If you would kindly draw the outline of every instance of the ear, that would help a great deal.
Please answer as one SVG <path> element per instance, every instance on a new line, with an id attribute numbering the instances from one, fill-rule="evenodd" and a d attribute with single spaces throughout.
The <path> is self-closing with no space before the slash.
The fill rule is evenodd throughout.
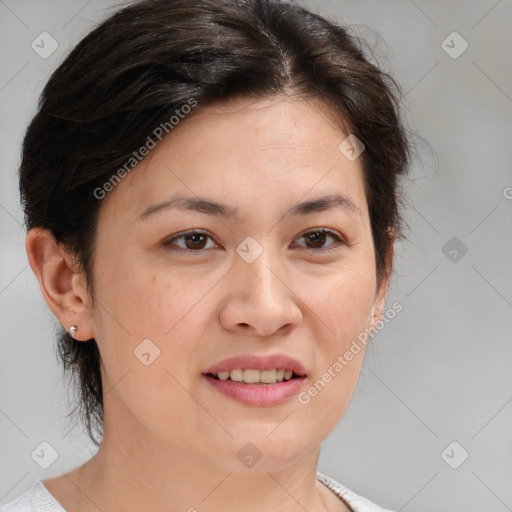
<path id="1" fill-rule="evenodd" d="M 82 341 L 88 340 L 94 337 L 91 319 L 92 305 L 88 296 L 85 277 L 83 273 L 77 271 L 72 257 L 64 248 L 62 244 L 58 244 L 49 230 L 37 227 L 29 230 L 26 238 L 25 245 L 29 263 L 39 283 L 42 294 L 49 308 L 68 332 L 71 325 L 77 326 L 77 330 L 74 335 L 75 339 Z"/>
<path id="2" fill-rule="evenodd" d="M 391 231 L 392 239 L 389 244 L 386 255 L 385 276 L 376 292 L 374 303 L 371 310 L 370 324 L 369 326 L 371 333 L 375 330 L 378 323 L 382 320 L 384 313 L 385 302 L 390 282 L 392 261 L 394 252 L 394 235 Z"/>

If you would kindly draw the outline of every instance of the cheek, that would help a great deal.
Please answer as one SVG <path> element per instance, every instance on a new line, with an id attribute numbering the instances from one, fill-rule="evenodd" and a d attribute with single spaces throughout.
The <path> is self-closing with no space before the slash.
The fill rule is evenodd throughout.
<path id="1" fill-rule="evenodd" d="M 195 320 L 194 314 L 205 314 L 195 309 L 205 292 L 200 286 L 190 289 L 184 278 L 185 273 L 167 271 L 158 273 L 148 271 L 140 264 L 140 272 L 125 274 L 120 260 L 117 264 L 104 274 L 101 290 L 97 289 L 100 315 L 98 344 L 100 349 L 105 379 L 105 389 L 113 391 L 105 396 L 105 409 L 110 408 L 111 416 L 119 419 L 128 418 L 127 427 L 141 424 L 146 431 L 152 432 L 163 440 L 189 438 L 201 435 L 201 423 L 209 420 L 201 416 L 201 409 L 187 421 L 186 433 L 181 432 L 181 423 L 177 419 L 176 411 L 190 410 L 195 404 L 190 395 L 190 372 L 198 373 L 196 368 L 191 368 L 199 359 L 194 355 L 197 348 L 192 341 L 199 338 L 201 328 Z"/>
<path id="2" fill-rule="evenodd" d="M 159 268 L 147 257 L 128 254 L 126 250 L 120 257 L 109 258 L 106 250 L 103 257 L 97 261 L 97 286 L 96 294 L 104 337 L 128 336 L 133 341 L 149 338 L 160 339 L 167 335 L 192 308 L 204 292 L 200 286 L 192 287 L 186 271 L 181 272 L 179 268 Z"/>
<path id="3" fill-rule="evenodd" d="M 161 393 L 169 389 L 180 388 L 167 372 L 172 373 L 181 382 L 185 382 L 184 377 L 193 358 L 194 345 L 189 341 L 198 337 L 198 323 L 194 321 L 195 307 L 205 292 L 201 286 L 191 287 L 185 279 L 187 273 L 176 271 L 160 271 L 126 255 L 109 259 L 106 255 L 97 259 L 97 286 L 95 290 L 95 335 L 101 355 L 107 386 L 113 386 L 122 379 L 125 398 L 131 403 L 141 402 L 151 409 L 153 398 L 158 401 L 158 393 L 152 394 L 151 390 L 157 390 Z M 172 402 L 173 397 L 165 397 Z"/>
<path id="4" fill-rule="evenodd" d="M 299 398 L 299 402 L 313 415 L 318 415 L 325 420 L 320 427 L 327 434 L 339 420 L 348 406 L 356 386 L 364 358 L 370 314 L 375 294 L 375 277 L 371 266 L 351 265 L 347 262 L 343 269 L 337 272 L 333 272 L 329 278 L 317 280 L 315 291 L 311 289 L 308 294 L 308 304 L 318 319 L 313 321 L 316 328 L 314 335 L 319 356 L 316 374 L 311 378 L 305 391 Z"/>
<path id="5" fill-rule="evenodd" d="M 311 310 L 318 318 L 316 324 L 325 331 L 325 335 L 316 337 L 318 342 L 323 344 L 323 352 L 327 354 L 342 350 L 361 332 L 367 327 L 371 310 L 375 297 L 375 274 L 371 265 L 362 265 L 363 257 L 358 262 L 352 263 L 348 260 L 341 265 L 339 269 L 335 269 L 311 282 L 306 295 L 307 304 Z"/>

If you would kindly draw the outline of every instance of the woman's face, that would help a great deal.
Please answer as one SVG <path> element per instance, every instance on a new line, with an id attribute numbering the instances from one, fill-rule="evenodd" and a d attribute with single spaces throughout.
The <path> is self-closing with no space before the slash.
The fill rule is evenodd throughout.
<path id="1" fill-rule="evenodd" d="M 372 307 L 384 304 L 376 295 L 375 260 L 360 158 L 351 161 L 337 148 L 346 136 L 334 125 L 320 101 L 276 98 L 269 100 L 236 99 L 198 112 L 183 121 L 105 197 L 101 206 L 94 264 L 95 307 L 90 325 L 100 348 L 105 393 L 106 427 L 113 426 L 136 439 L 151 438 L 177 452 L 202 458 L 226 469 L 242 471 L 246 454 L 261 456 L 256 468 L 263 470 L 284 468 L 321 443 L 342 416 L 354 391 L 364 354 L 364 345 L 359 342 L 357 353 L 353 341 L 370 326 Z M 292 358 L 301 364 L 306 377 L 276 384 L 228 382 L 204 375 L 226 359 L 244 355 L 267 356 L 277 354 Z M 348 200 L 334 201 L 328 208 L 316 207 L 294 209 L 295 205 L 338 194 Z M 186 199 L 166 205 L 177 197 L 223 204 L 223 208 L 199 206 L 186 208 Z M 287 369 L 291 362 L 263 362 L 263 379 L 275 377 L 270 367 Z M 256 362 L 238 362 L 227 369 L 257 368 Z M 219 386 L 237 394 L 228 397 Z M 237 211 L 235 216 L 224 215 L 225 211 Z M 324 228 L 333 234 L 317 233 Z"/>

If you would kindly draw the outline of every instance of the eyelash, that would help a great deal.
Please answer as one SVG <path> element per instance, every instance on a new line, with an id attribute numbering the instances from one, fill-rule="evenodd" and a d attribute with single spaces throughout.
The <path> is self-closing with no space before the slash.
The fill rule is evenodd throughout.
<path id="1" fill-rule="evenodd" d="M 310 230 L 300 235 L 298 239 L 305 237 L 312 234 L 325 234 L 334 238 L 337 243 L 333 244 L 335 246 L 325 249 L 320 249 L 310 248 L 311 251 L 318 253 L 326 253 L 336 249 L 341 245 L 346 245 L 346 242 L 335 232 L 331 230 L 323 228 L 317 228 L 319 229 Z M 169 250 L 181 253 L 201 253 L 208 249 L 200 249 L 196 250 L 180 248 L 178 249 L 171 247 L 176 240 L 196 234 L 201 235 L 205 235 L 211 239 L 214 239 L 209 233 L 202 231 L 188 231 L 175 236 L 167 240 L 162 244 Z"/>

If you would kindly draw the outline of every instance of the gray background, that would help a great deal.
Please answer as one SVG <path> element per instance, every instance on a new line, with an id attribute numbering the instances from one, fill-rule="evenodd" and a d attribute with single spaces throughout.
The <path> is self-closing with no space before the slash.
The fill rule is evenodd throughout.
<path id="1" fill-rule="evenodd" d="M 406 94 L 403 103 L 409 127 L 425 140 L 418 139 L 420 157 L 404 185 L 408 198 L 406 240 L 396 246 L 396 272 L 388 298 L 388 308 L 397 299 L 404 309 L 373 339 L 356 392 L 347 413 L 323 445 L 318 469 L 386 508 L 408 511 L 512 511 L 512 276 L 512 88 L 512 1 L 446 1 L 406 0 L 338 1 L 332 0 L 305 4 L 320 14 L 355 26 L 354 31 L 374 45 L 379 63 L 396 76 Z M 0 75 L 1 143 L 0 226 L 1 230 L 0 319 L 2 330 L 0 369 L 0 503 L 5 503 L 29 487 L 36 478 L 52 476 L 78 466 L 96 451 L 80 429 L 73 430 L 66 419 L 67 395 L 54 351 L 54 323 L 26 257 L 16 174 L 22 135 L 35 109 L 37 98 L 50 74 L 69 51 L 96 23 L 106 17 L 115 3 L 102 0 L 34 1 L 0 0 L 0 41 L 2 60 Z M 58 459 L 47 469 L 40 468 L 30 455 L 44 440 L 58 451 Z M 45 30 L 60 44 L 52 55 L 44 60 L 30 45 Z M 470 46 L 455 59 L 444 50 L 447 43 L 453 52 L 461 49 L 461 39 L 443 41 L 456 30 Z M 465 451 L 470 456 L 461 464 Z"/>

